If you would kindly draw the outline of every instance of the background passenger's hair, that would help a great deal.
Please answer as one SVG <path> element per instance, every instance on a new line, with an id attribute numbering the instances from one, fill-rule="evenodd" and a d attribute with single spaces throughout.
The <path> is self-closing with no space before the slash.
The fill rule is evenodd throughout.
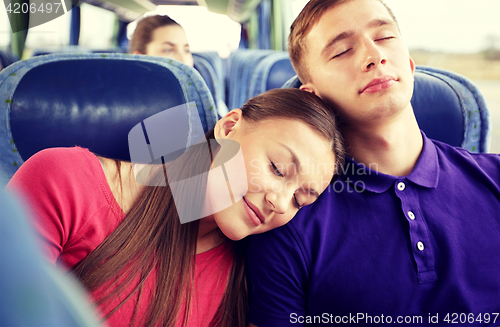
<path id="1" fill-rule="evenodd" d="M 307 83 L 310 79 L 309 71 L 304 57 L 307 55 L 307 50 L 304 43 L 304 39 L 312 28 L 320 19 L 326 11 L 335 6 L 351 0 L 310 0 L 299 14 L 291 26 L 288 41 L 288 50 L 293 67 L 302 83 Z M 384 5 L 397 25 L 397 20 L 389 7 L 382 1 L 378 0 Z"/>
<path id="2" fill-rule="evenodd" d="M 131 39 L 129 49 L 129 53 L 133 53 L 134 51 L 138 51 L 143 54 L 146 54 L 146 48 L 147 44 L 151 42 L 152 38 L 152 34 L 154 30 L 160 27 L 168 26 L 172 25 L 181 26 L 177 22 L 168 16 L 158 15 L 143 18 L 138 22 L 135 30 Z"/>

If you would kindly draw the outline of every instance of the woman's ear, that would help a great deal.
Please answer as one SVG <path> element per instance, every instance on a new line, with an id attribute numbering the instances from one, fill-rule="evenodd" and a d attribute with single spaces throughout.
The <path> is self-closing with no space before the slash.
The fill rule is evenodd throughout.
<path id="1" fill-rule="evenodd" d="M 242 111 L 239 109 L 233 109 L 217 122 L 214 130 L 214 134 L 216 139 L 224 139 L 231 138 L 233 134 L 239 127 L 241 123 L 242 115 Z"/>

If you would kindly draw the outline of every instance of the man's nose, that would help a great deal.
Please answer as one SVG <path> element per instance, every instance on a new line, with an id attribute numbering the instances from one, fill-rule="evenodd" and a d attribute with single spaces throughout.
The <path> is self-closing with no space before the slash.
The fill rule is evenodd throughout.
<path id="1" fill-rule="evenodd" d="M 365 47 L 364 56 L 363 69 L 367 71 L 377 67 L 381 64 L 385 64 L 387 61 L 387 57 L 377 44 L 373 40 L 369 40 L 364 43 L 364 49 Z"/>

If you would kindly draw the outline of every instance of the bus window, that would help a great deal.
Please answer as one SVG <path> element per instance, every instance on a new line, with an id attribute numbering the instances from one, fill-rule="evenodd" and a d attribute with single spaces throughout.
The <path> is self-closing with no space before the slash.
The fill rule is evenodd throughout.
<path id="1" fill-rule="evenodd" d="M 44 49 L 44 50 L 60 48 L 68 46 L 69 42 L 69 36 L 71 15 L 65 14 L 58 18 L 35 27 L 30 28 L 26 39 L 25 48 L 22 58 L 26 58 L 30 57 L 33 50 L 40 49 Z"/>
<path id="2" fill-rule="evenodd" d="M 11 28 L 8 17 L 7 13 L 4 8 L 2 8 L 3 10 L 0 9 L 0 48 L 4 48 L 9 46 L 10 44 L 10 40 Z"/>
<path id="3" fill-rule="evenodd" d="M 297 17 L 300 12 L 309 1 L 310 0 L 295 0 L 291 2 L 291 7 L 293 15 L 293 19 L 295 19 L 295 17 Z"/>
<path id="4" fill-rule="evenodd" d="M 94 6 L 83 3 L 80 3 L 81 11 L 81 25 L 79 43 L 80 46 L 90 49 L 107 49 L 113 47 L 113 42 L 112 40 L 116 22 L 116 16 L 113 12 Z"/>

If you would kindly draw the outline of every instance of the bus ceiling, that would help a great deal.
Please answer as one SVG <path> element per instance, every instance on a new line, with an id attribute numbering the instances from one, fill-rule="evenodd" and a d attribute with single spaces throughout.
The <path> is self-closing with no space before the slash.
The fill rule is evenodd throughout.
<path id="1" fill-rule="evenodd" d="M 123 34 L 123 30 L 128 23 L 137 19 L 146 13 L 155 10 L 158 5 L 184 5 L 205 6 L 210 11 L 216 13 L 226 15 L 238 23 L 244 23 L 248 21 L 259 5 L 264 0 L 81 0 L 64 0 L 67 11 L 71 10 L 71 18 L 70 45 L 77 45 L 80 31 L 80 12 L 79 7 L 74 8 L 81 2 L 102 8 L 111 11 L 116 14 L 120 23 L 119 34 Z M 11 48 L 13 53 L 21 59 L 25 43 L 30 24 L 29 11 L 25 13 L 20 13 L 11 18 L 12 31 L 11 38 Z M 30 4 L 29 0 L 11 0 L 6 2 L 6 6 L 9 2 L 12 4 Z"/>
<path id="2" fill-rule="evenodd" d="M 112 11 L 118 15 L 121 20 L 129 22 L 135 20 L 147 12 L 155 10 L 156 6 L 161 5 L 177 5 L 181 6 L 192 5 L 199 5 L 207 7 L 209 11 L 220 14 L 225 14 L 235 21 L 240 23 L 248 20 L 259 4 L 263 0 L 81 0 L 83 2 Z"/>

